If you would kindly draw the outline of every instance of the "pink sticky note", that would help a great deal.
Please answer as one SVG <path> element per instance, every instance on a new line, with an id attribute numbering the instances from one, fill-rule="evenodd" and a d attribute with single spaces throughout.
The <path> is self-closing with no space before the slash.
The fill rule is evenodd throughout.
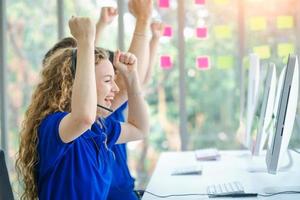
<path id="1" fill-rule="evenodd" d="M 202 28 L 197 28 L 196 30 L 196 34 L 198 38 L 207 38 L 207 28 L 205 27 L 200 27 Z"/>
<path id="2" fill-rule="evenodd" d="M 205 4 L 205 0 L 195 0 L 196 5 L 197 4 L 201 4 L 201 5 Z"/>
<path id="3" fill-rule="evenodd" d="M 167 25 L 164 29 L 163 36 L 171 37 L 172 35 L 172 27 L 168 26 Z"/>
<path id="4" fill-rule="evenodd" d="M 200 56 L 202 57 L 198 57 L 197 60 L 197 67 L 202 70 L 209 69 L 209 60 L 208 56 Z"/>
<path id="5" fill-rule="evenodd" d="M 169 6 L 169 0 L 158 0 L 158 6 L 161 8 L 168 8 Z"/>
<path id="6" fill-rule="evenodd" d="M 160 60 L 160 64 L 163 69 L 168 69 L 172 68 L 172 64 L 170 56 L 161 56 Z"/>

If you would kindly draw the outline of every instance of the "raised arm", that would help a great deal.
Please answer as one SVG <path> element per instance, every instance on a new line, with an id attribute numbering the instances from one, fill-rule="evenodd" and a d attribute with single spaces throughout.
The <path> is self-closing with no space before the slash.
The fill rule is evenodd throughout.
<path id="1" fill-rule="evenodd" d="M 124 143 L 136 140 L 143 139 L 149 131 L 149 117 L 147 105 L 142 95 L 142 92 L 139 80 L 136 66 L 137 62 L 136 58 L 133 54 L 129 53 L 122 54 L 118 51 L 115 53 L 114 64 L 117 69 L 123 77 L 127 89 L 128 103 L 128 116 L 127 123 L 123 123 L 121 126 L 121 134 L 117 142 L 118 143 Z"/>
<path id="2" fill-rule="evenodd" d="M 149 31 L 151 16 L 153 7 L 152 3 L 153 4 L 152 0 L 129 0 L 128 5 L 129 10 L 133 16 L 135 16 L 136 20 L 135 29 L 132 38 L 130 46 L 128 51 L 132 53 L 137 57 L 138 63 L 137 69 L 140 80 L 144 80 L 146 73 L 149 60 L 149 39 L 147 36 L 147 32 Z"/>
<path id="3" fill-rule="evenodd" d="M 150 79 L 152 75 L 152 71 L 155 64 L 157 60 L 157 53 L 159 42 L 160 37 L 163 35 L 163 31 L 165 26 L 162 22 L 157 22 L 157 21 L 151 23 L 151 28 L 152 36 L 149 45 L 149 62 L 145 77 L 142 81 L 143 81 L 142 83 L 143 87 L 147 87 L 146 86 L 149 82 Z"/>
<path id="4" fill-rule="evenodd" d="M 128 8 L 131 13 L 136 19 L 135 29 L 132 38 L 130 46 L 128 52 L 129 52 L 135 55 L 138 61 L 137 66 L 138 77 L 142 84 L 145 77 L 149 61 L 149 38 L 147 37 L 147 33 L 150 26 L 150 21 L 152 10 L 152 0 L 129 0 L 128 4 Z M 116 109 L 126 101 L 128 100 L 127 93 L 127 88 L 122 76 L 116 75 L 116 82 L 120 89 L 120 92 L 116 96 L 112 106 L 113 109 Z"/>
<path id="5" fill-rule="evenodd" d="M 72 91 L 71 104 L 71 112 L 63 118 L 59 126 L 59 134 L 63 142 L 67 143 L 73 141 L 91 127 L 96 118 L 96 110 L 97 100 L 96 91 L 95 68 L 94 48 L 95 30 L 95 26 L 89 18 L 72 17 L 69 22 L 70 31 L 71 33 L 77 41 L 77 59 L 76 72 Z"/>
<path id="6" fill-rule="evenodd" d="M 96 29 L 95 42 L 95 46 L 98 46 L 98 44 L 102 37 L 104 29 L 111 23 L 118 14 L 118 12 L 117 8 L 111 7 L 102 7 L 101 9 L 99 18 L 96 24 Z"/>

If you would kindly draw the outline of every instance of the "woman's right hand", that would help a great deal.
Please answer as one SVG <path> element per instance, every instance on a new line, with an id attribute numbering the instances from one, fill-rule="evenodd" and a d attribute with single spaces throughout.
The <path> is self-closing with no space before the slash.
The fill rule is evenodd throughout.
<path id="1" fill-rule="evenodd" d="M 89 41 L 94 42 L 95 38 L 95 25 L 90 18 L 84 17 L 72 17 L 69 21 L 69 25 L 70 31 L 73 36 L 78 42 L 83 41 Z"/>
<path id="2" fill-rule="evenodd" d="M 125 79 L 129 79 L 134 75 L 136 75 L 137 71 L 137 59 L 135 55 L 131 53 L 127 52 L 126 53 L 122 53 L 118 50 L 117 50 L 114 55 L 114 65 L 116 68 Z"/>

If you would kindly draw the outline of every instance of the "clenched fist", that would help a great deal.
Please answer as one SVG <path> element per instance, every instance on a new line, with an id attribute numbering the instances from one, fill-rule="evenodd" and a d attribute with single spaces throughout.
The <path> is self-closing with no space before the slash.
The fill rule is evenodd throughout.
<path id="1" fill-rule="evenodd" d="M 78 41 L 89 41 L 94 42 L 95 38 L 95 25 L 90 18 L 84 17 L 72 17 L 69 21 L 69 25 L 70 31 L 74 38 Z"/>
<path id="2" fill-rule="evenodd" d="M 131 53 L 127 52 L 126 53 L 122 53 L 118 50 L 117 50 L 114 55 L 114 65 L 119 72 L 125 77 L 128 78 L 137 71 L 137 59 L 135 55 Z"/>

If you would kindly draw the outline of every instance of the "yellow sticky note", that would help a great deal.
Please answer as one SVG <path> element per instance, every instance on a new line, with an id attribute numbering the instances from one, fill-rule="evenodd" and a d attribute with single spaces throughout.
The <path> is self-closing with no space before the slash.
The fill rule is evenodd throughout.
<path id="1" fill-rule="evenodd" d="M 232 36 L 231 28 L 229 26 L 223 25 L 218 25 L 220 26 L 215 26 L 214 29 L 215 34 L 217 38 L 221 38 L 221 39 L 233 37 Z"/>
<path id="2" fill-rule="evenodd" d="M 231 56 L 218 56 L 217 59 L 217 67 L 220 69 L 231 69 L 233 66 L 233 57 Z"/>
<path id="3" fill-rule="evenodd" d="M 265 30 L 266 28 L 266 19 L 263 17 L 252 17 L 250 20 L 250 30 L 254 31 L 258 31 Z"/>
<path id="4" fill-rule="evenodd" d="M 293 16 L 278 16 L 277 19 L 277 28 L 280 29 L 286 29 L 293 28 L 294 26 L 294 21 Z"/>
<path id="5" fill-rule="evenodd" d="M 227 4 L 228 2 L 228 0 L 215 0 L 213 1 L 217 4 Z"/>
<path id="6" fill-rule="evenodd" d="M 294 44 L 290 43 L 280 43 L 282 44 L 278 44 L 277 49 L 277 53 L 279 57 L 283 57 L 287 56 L 291 53 L 294 53 L 295 49 L 295 48 Z"/>
<path id="7" fill-rule="evenodd" d="M 263 46 L 257 46 L 253 48 L 253 52 L 257 54 L 260 58 L 261 59 L 265 59 L 270 58 L 271 53 L 270 46 L 266 45 L 261 45 Z"/>

